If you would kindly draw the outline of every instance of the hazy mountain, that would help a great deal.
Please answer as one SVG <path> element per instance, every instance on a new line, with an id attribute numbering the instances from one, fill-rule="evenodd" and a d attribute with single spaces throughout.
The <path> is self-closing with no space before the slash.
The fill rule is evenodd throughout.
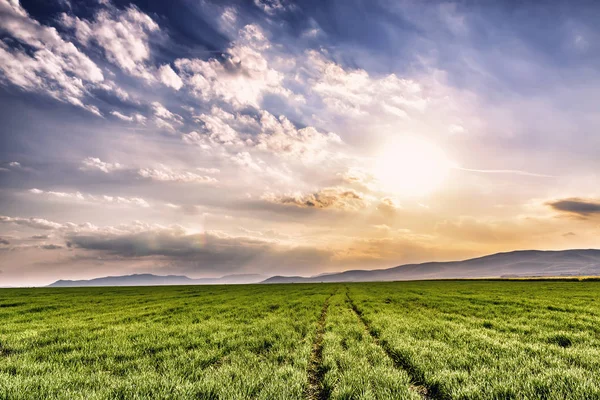
<path id="1" fill-rule="evenodd" d="M 336 282 L 414 280 L 427 279 L 472 278 L 572 276 L 600 275 L 600 250 L 587 249 L 589 250 L 539 251 L 534 250 L 499 253 L 482 257 L 460 261 L 446 262 L 430 262 L 418 264 L 409 264 L 381 270 L 351 270 L 339 273 L 308 277 L 288 276 L 274 276 L 264 281 L 264 283 Z"/>
<path id="2" fill-rule="evenodd" d="M 322 274 L 310 277 L 292 276 L 274 276 L 265 280 L 265 276 L 257 274 L 246 274 L 228 275 L 218 278 L 192 279 L 186 276 L 178 275 L 161 276 L 150 274 L 140 274 L 104 277 L 88 280 L 60 280 L 50 285 L 52 287 L 101 286 L 140 286 L 173 285 L 224 284 L 275 283 L 379 281 L 432 279 L 522 277 L 573 276 L 600 275 L 600 250 L 538 251 L 532 250 L 501 253 L 461 261 L 445 262 L 430 262 L 418 264 L 409 264 L 381 270 L 351 270 L 339 273 Z"/>
<path id="3" fill-rule="evenodd" d="M 218 278 L 212 278 L 192 279 L 186 276 L 178 275 L 173 275 L 161 276 L 150 274 L 135 274 L 123 276 L 113 276 L 97 278 L 89 280 L 59 280 L 48 286 L 53 287 L 73 287 L 96 286 L 148 286 L 171 285 L 187 285 L 210 284 L 240 284 L 259 283 L 267 277 L 257 274 L 242 274 L 228 275 Z"/>

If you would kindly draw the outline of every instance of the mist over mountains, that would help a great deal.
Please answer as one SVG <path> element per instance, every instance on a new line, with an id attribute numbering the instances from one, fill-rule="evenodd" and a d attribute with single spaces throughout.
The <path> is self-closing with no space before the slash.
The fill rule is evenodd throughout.
<path id="1" fill-rule="evenodd" d="M 246 274 L 228 275 L 218 278 L 208 278 L 194 279 L 181 275 L 160 276 L 151 274 L 138 274 L 122 276 L 112 276 L 86 280 L 58 280 L 49 287 L 119 286 L 197 285 L 218 284 L 288 283 L 333 282 L 358 282 L 435 279 L 486 278 L 596 276 L 600 275 L 600 250 L 592 249 L 582 249 L 580 250 L 548 251 L 529 250 L 500 253 L 461 261 L 443 262 L 431 262 L 416 264 L 408 264 L 381 270 L 351 270 L 338 273 L 321 274 L 309 277 L 295 276 L 277 276 L 269 277 L 258 274 Z"/>
<path id="2" fill-rule="evenodd" d="M 600 250 L 589 249 L 583 250 L 545 251 L 530 250 L 501 253 L 461 261 L 445 262 L 431 262 L 416 264 L 409 264 L 381 270 L 351 270 L 340 273 L 310 277 L 288 276 L 275 276 L 268 279 L 263 283 L 337 282 L 382 281 L 436 279 L 469 278 L 499 278 L 524 277 L 579 276 L 600 275 Z"/>
<path id="3" fill-rule="evenodd" d="M 134 274 L 123 276 L 113 276 L 97 278 L 89 280 L 60 280 L 53 283 L 48 287 L 90 287 L 113 286 L 152 286 L 175 285 L 197 285 L 220 284 L 245 284 L 258 283 L 265 280 L 266 276 L 257 274 L 246 274 L 228 275 L 217 278 L 208 278 L 194 279 L 181 275 L 173 275 L 161 276 L 150 274 Z"/>

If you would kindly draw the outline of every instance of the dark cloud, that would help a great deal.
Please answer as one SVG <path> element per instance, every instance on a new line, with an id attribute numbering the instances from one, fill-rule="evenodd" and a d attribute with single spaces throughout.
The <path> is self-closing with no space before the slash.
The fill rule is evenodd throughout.
<path id="1" fill-rule="evenodd" d="M 572 198 L 562 199 L 545 203 L 557 211 L 576 215 L 585 218 L 589 217 L 596 214 L 600 214 L 600 201 L 590 199 Z"/>
<path id="2" fill-rule="evenodd" d="M 577 235 L 573 232 L 569 232 L 565 233 L 561 236 L 566 237 L 570 237 L 575 236 Z"/>
<path id="3" fill-rule="evenodd" d="M 42 249 L 48 250 L 52 250 L 61 249 L 63 248 L 63 246 L 52 244 L 49 244 L 40 246 Z"/>
<path id="4" fill-rule="evenodd" d="M 176 230 L 164 230 L 116 235 L 103 233 L 75 233 L 67 235 L 68 247 L 96 251 L 122 258 L 159 257 L 167 269 L 192 272 L 207 272 L 211 271 L 232 272 L 251 266 L 254 271 L 262 272 L 275 269 L 279 271 L 308 269 L 315 270 L 329 262 L 331 254 L 326 251 L 305 247 L 294 247 L 282 245 L 275 241 L 258 240 L 254 238 L 225 236 L 211 233 L 199 234 L 184 234 Z"/>
<path id="5" fill-rule="evenodd" d="M 367 204 L 363 194 L 350 189 L 346 189 L 337 187 L 325 188 L 313 193 L 301 195 L 294 195 L 278 196 L 270 194 L 264 196 L 264 199 L 272 203 L 305 208 L 311 208 L 324 209 L 328 208 L 344 210 L 355 210 L 365 208 Z"/>
<path id="6" fill-rule="evenodd" d="M 0 238 L 0 244 L 7 245 L 8 245 L 11 243 L 7 240 L 2 238 Z"/>

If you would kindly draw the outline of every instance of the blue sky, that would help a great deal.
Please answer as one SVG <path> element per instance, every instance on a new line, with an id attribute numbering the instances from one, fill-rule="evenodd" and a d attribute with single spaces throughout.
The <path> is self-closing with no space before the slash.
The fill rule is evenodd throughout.
<path id="1" fill-rule="evenodd" d="M 353 268 L 386 268 L 406 262 L 458 259 L 499 251 L 528 248 L 551 249 L 598 246 L 600 203 L 598 181 L 600 140 L 597 107 L 600 91 L 599 6 L 593 2 L 567 2 L 263 1 L 229 2 L 30 1 L 0 0 L 0 283 L 8 285 L 40 285 L 62 278 L 76 279 L 141 272 L 186 274 L 196 278 L 236 273 L 291 274 L 307 275 Z"/>

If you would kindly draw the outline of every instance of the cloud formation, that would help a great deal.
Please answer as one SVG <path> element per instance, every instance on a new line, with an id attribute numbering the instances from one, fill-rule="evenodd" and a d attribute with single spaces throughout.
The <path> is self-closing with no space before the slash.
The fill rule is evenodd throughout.
<path id="1" fill-rule="evenodd" d="M 36 195 L 40 195 L 49 198 L 78 201 L 91 203 L 111 205 L 125 205 L 142 207 L 146 208 L 151 206 L 148 202 L 142 198 L 138 197 L 129 197 L 117 196 L 101 195 L 83 194 L 80 192 L 68 192 L 46 191 L 35 188 L 29 190 L 29 193 Z"/>
<path id="2" fill-rule="evenodd" d="M 76 37 L 85 47 L 95 43 L 104 51 L 106 58 L 127 73 L 150 82 L 157 80 L 151 67 L 145 63 L 150 59 L 149 35 L 159 30 L 159 26 L 147 15 L 134 6 L 120 10 L 110 4 L 97 12 L 92 22 L 62 13 L 62 22 L 64 26 L 74 29 Z"/>
<path id="3" fill-rule="evenodd" d="M 268 62 L 263 53 L 272 46 L 259 26 L 252 24 L 246 26 L 239 32 L 238 39 L 224 53 L 223 59 L 212 58 L 208 60 L 182 58 L 175 61 L 175 65 L 180 72 L 180 76 L 196 97 L 206 102 L 217 99 L 227 102 L 236 108 L 247 106 L 260 107 L 260 101 L 265 94 L 272 93 L 287 97 L 292 96 L 292 91 L 282 86 L 283 76 L 280 72 L 270 67 Z"/>
<path id="4" fill-rule="evenodd" d="M 113 163 L 105 162 L 98 158 L 92 157 L 87 157 L 82 161 L 81 170 L 98 170 L 107 174 L 124 168 L 124 166 L 118 163 Z"/>
<path id="5" fill-rule="evenodd" d="M 0 70 L 5 78 L 13 84 L 27 91 L 39 92 L 86 109 L 95 114 L 100 115 L 99 109 L 95 105 L 84 104 L 83 99 L 86 95 L 90 86 L 101 82 L 105 79 L 102 71 L 86 54 L 82 52 L 72 43 L 63 39 L 55 28 L 46 26 L 31 18 L 18 1 L 0 0 L 0 30 L 9 35 L 24 45 L 29 46 L 33 51 L 26 52 L 18 47 L 11 47 L 4 41 L 0 41 Z"/>
<path id="6" fill-rule="evenodd" d="M 32 217 L 28 218 L 14 217 L 4 216 L 0 216 L 0 223 L 11 224 L 19 225 L 35 229 L 48 230 L 60 229 L 63 225 L 45 219 Z"/>
<path id="7" fill-rule="evenodd" d="M 263 195 L 262 199 L 272 203 L 303 208 L 330 209 L 334 209 L 348 211 L 355 211 L 367 207 L 368 203 L 364 195 L 351 189 L 347 189 L 339 187 L 331 187 L 322 189 L 313 193 L 305 194 L 301 194 L 277 195 L 270 193 Z"/>
<path id="8" fill-rule="evenodd" d="M 163 165 L 156 168 L 143 168 L 138 171 L 139 176 L 156 181 L 169 182 L 199 183 L 207 184 L 217 182 L 216 178 L 205 175 L 198 174 L 190 171 L 178 171 Z"/>
<path id="9" fill-rule="evenodd" d="M 555 210 L 561 212 L 585 218 L 600 214 L 600 201 L 591 199 L 573 198 L 567 198 L 565 199 L 561 199 L 548 202 L 546 204 Z"/>

